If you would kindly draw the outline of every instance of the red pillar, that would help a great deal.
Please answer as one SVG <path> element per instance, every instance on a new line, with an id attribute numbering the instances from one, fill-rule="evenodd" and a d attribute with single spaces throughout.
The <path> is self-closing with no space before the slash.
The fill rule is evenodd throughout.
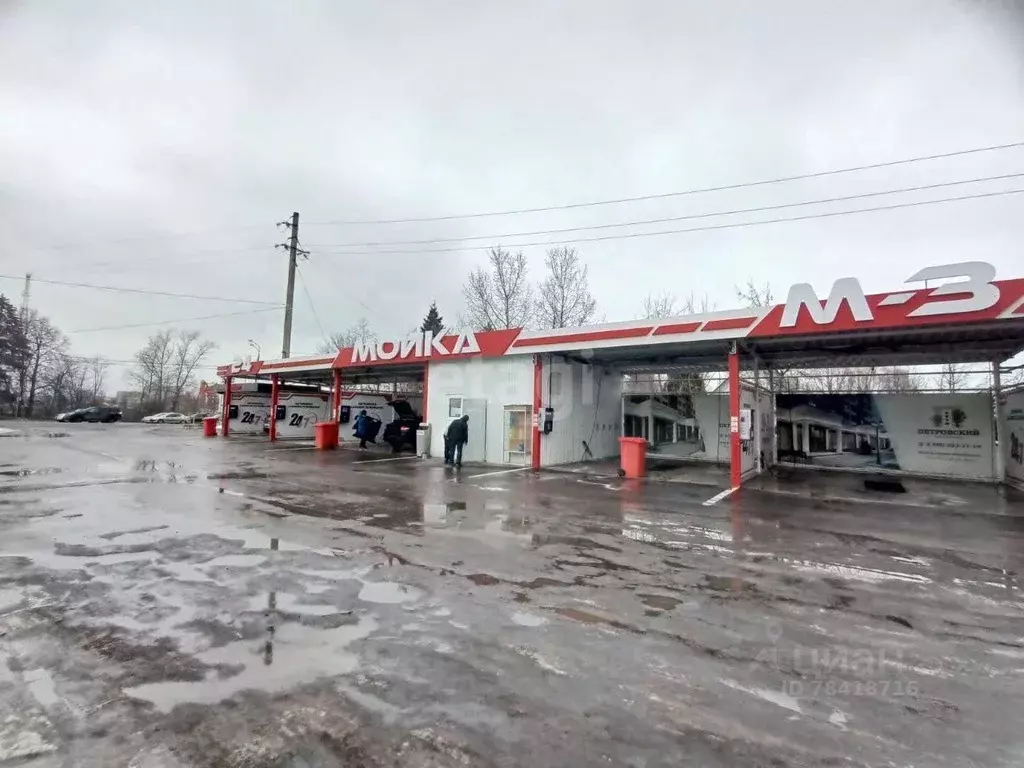
<path id="1" fill-rule="evenodd" d="M 271 401 L 270 412 L 269 437 L 270 441 L 276 441 L 277 437 L 277 433 L 276 426 L 277 418 L 276 414 L 279 401 L 279 381 L 277 373 L 271 376 Z"/>
<path id="2" fill-rule="evenodd" d="M 339 423 L 340 418 L 340 414 L 342 390 L 342 383 L 341 372 L 338 368 L 333 370 L 333 390 L 332 413 L 332 419 L 335 424 Z"/>
<path id="3" fill-rule="evenodd" d="M 542 400 L 542 363 L 540 355 L 534 355 L 534 394 L 533 411 L 532 444 L 531 452 L 532 456 L 532 468 L 537 471 L 541 466 L 541 429 L 543 405 Z"/>
<path id="4" fill-rule="evenodd" d="M 742 455 L 739 429 L 740 407 L 740 385 L 739 372 L 740 368 L 738 351 L 735 342 L 730 349 L 728 360 L 728 377 L 730 424 L 730 483 L 733 488 L 740 486 L 742 470 Z"/>
<path id="5" fill-rule="evenodd" d="M 421 419 L 423 424 L 427 423 L 429 384 L 429 363 L 424 363 L 423 383 L 422 392 L 422 399 L 423 401 Z"/>
<path id="6" fill-rule="evenodd" d="M 222 437 L 229 437 L 229 419 L 231 400 L 231 377 L 229 376 L 224 378 L 224 398 L 222 420 Z"/>

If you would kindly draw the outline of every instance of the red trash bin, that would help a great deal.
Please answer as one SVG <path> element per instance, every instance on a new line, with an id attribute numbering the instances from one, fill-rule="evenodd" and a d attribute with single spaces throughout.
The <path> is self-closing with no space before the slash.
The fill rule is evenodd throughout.
<path id="1" fill-rule="evenodd" d="M 630 478 L 640 478 L 644 476 L 646 471 L 646 439 L 637 437 L 620 437 L 620 461 L 621 473 Z"/>
<path id="2" fill-rule="evenodd" d="M 338 444 L 339 440 L 339 423 L 330 421 L 328 422 L 319 422 L 315 424 L 315 448 L 319 450 L 327 450 L 335 448 Z"/>
<path id="3" fill-rule="evenodd" d="M 217 425 L 218 417 L 213 416 L 211 417 L 205 417 L 202 419 L 203 423 L 203 437 L 217 437 Z"/>

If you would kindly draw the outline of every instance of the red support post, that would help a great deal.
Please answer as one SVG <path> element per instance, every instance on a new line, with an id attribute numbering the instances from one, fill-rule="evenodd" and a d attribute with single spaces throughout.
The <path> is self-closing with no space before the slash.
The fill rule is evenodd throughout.
<path id="1" fill-rule="evenodd" d="M 279 401 L 279 379 L 277 374 L 271 375 L 271 402 L 269 418 L 270 419 L 269 430 L 269 437 L 270 441 L 276 441 L 277 437 L 277 430 L 276 426 L 277 418 L 277 409 Z"/>
<path id="2" fill-rule="evenodd" d="M 222 437 L 229 437 L 229 419 L 231 400 L 231 377 L 229 376 L 224 378 L 224 398 L 222 420 Z"/>
<path id="3" fill-rule="evenodd" d="M 423 423 L 427 424 L 429 385 L 429 363 L 424 363 L 424 368 L 422 394 L 422 401 L 423 401 L 421 418 Z"/>
<path id="4" fill-rule="evenodd" d="M 733 488 L 739 487 L 741 483 L 742 467 L 742 452 L 739 428 L 741 395 L 739 374 L 740 368 L 739 356 L 736 344 L 734 342 L 729 353 L 728 364 L 729 409 L 730 417 L 729 427 L 730 437 L 730 483 Z"/>
<path id="5" fill-rule="evenodd" d="M 533 409 L 532 444 L 531 454 L 532 458 L 532 467 L 535 471 L 541 468 L 541 427 L 543 406 L 542 399 L 542 388 L 543 380 L 541 355 L 534 355 L 534 386 Z"/>
<path id="6" fill-rule="evenodd" d="M 335 424 L 339 423 L 340 418 L 340 414 L 342 391 L 342 384 L 341 371 L 338 369 L 334 369 L 333 374 L 332 420 Z"/>

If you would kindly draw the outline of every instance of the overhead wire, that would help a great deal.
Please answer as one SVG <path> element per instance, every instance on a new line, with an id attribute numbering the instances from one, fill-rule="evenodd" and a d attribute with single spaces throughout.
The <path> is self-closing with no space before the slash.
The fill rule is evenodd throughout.
<path id="1" fill-rule="evenodd" d="M 198 321 L 247 315 L 268 312 L 278 311 L 284 308 L 283 304 L 279 306 L 231 313 L 225 313 L 195 317 L 170 319 L 166 320 L 142 323 L 77 329 L 64 332 L 66 333 L 81 333 L 138 328 Z"/>
<path id="2" fill-rule="evenodd" d="M 140 289 L 106 285 L 52 280 L 40 278 L 33 275 L 32 282 L 69 287 L 74 287 L 117 292 L 203 300 L 277 306 L 280 302 L 271 302 L 259 300 L 179 293 L 145 289 Z M 12 275 L 0 274 L 0 279 L 7 279 L 21 281 L 25 280 L 24 275 Z"/>
<path id="3" fill-rule="evenodd" d="M 987 198 L 992 198 L 1022 193 L 1024 188 L 903 203 L 842 211 L 824 212 L 788 217 L 742 222 L 734 222 L 689 228 L 662 230 L 651 232 L 637 232 L 559 240 L 538 241 L 502 244 L 506 247 L 517 248 L 536 246 L 573 245 L 581 243 L 650 237 L 739 228 L 844 216 Z M 351 256 L 361 256 L 385 254 L 417 254 L 487 251 L 493 246 L 463 246 L 432 249 L 420 249 L 413 251 L 398 249 L 385 249 L 361 251 L 318 251 L 319 255 Z"/>
<path id="4" fill-rule="evenodd" d="M 671 198 L 785 183 L 793 181 L 813 179 L 848 173 L 893 167 L 922 162 L 1024 147 L 1024 140 L 934 154 L 839 168 L 829 170 L 722 185 L 694 188 L 672 192 L 566 204 L 496 211 L 443 215 L 439 216 L 360 220 L 305 221 L 303 226 L 363 225 L 415 223 L 514 215 L 585 208 Z"/>
<path id="5" fill-rule="evenodd" d="M 321 335 L 325 342 L 329 342 L 329 341 L 321 323 L 312 298 L 304 279 L 301 269 L 297 263 L 296 266 L 296 273 L 298 274 L 300 282 Z"/>
<path id="6" fill-rule="evenodd" d="M 1013 179 L 1024 176 L 1024 172 L 1013 173 L 959 180 L 833 197 L 722 211 L 716 211 L 659 218 L 554 229 L 479 235 L 400 241 L 357 242 L 330 244 L 314 244 L 309 247 L 332 248 L 373 247 L 395 245 L 420 245 L 483 239 L 494 241 L 512 237 L 524 237 L 582 231 L 604 230 L 619 227 L 640 226 L 679 221 L 763 212 L 815 205 L 850 201 L 889 195 L 924 191 L 968 184 Z"/>

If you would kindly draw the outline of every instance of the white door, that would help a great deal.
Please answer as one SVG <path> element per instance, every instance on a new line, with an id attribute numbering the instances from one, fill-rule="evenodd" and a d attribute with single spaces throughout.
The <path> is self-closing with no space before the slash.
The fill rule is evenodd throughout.
<path id="1" fill-rule="evenodd" d="M 464 448 L 463 462 L 486 462 L 486 412 L 487 401 L 483 399 L 463 398 L 463 414 L 469 415 L 468 429 L 469 439 L 467 444 Z"/>

